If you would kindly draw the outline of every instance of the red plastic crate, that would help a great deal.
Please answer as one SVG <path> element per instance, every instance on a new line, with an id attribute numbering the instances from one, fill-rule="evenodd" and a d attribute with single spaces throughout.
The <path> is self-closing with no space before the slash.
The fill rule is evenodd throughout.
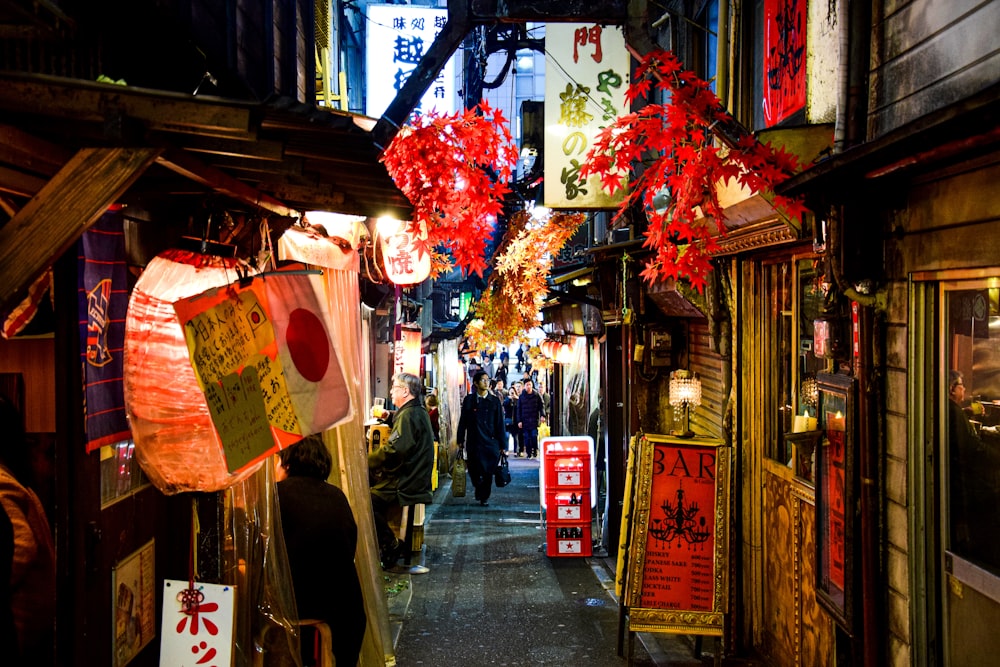
<path id="1" fill-rule="evenodd" d="M 592 547 L 591 528 L 589 523 L 579 523 L 571 525 L 549 525 L 546 532 L 546 552 L 548 557 L 588 557 L 592 555 Z"/>
<path id="2" fill-rule="evenodd" d="M 579 456 L 554 458 L 545 460 L 547 467 L 545 477 L 547 486 L 551 489 L 560 490 L 576 488 L 583 488 L 590 489 L 591 481 L 589 477 L 590 468 L 589 463 L 589 455 Z"/>
<path id="3" fill-rule="evenodd" d="M 591 508 L 590 495 L 588 491 L 580 491 L 568 492 L 564 491 L 556 492 L 551 491 L 547 493 L 546 514 L 546 520 L 550 523 L 562 523 L 571 522 L 575 524 L 583 522 L 589 522 L 591 518 Z M 577 502 L 572 502 L 575 496 Z"/>

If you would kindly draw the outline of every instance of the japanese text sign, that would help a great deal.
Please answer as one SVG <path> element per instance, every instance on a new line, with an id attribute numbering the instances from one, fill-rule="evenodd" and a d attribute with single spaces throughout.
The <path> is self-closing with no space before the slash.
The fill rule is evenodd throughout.
<path id="1" fill-rule="evenodd" d="M 176 667 L 229 667 L 232 663 L 235 590 L 232 586 L 194 582 L 193 588 L 187 581 L 164 580 L 163 596 L 160 664 Z"/>
<path id="2" fill-rule="evenodd" d="M 366 59 L 367 74 L 366 89 L 366 114 L 373 117 L 381 117 L 445 25 L 448 17 L 446 9 L 394 4 L 369 4 L 367 8 L 368 16 Z M 419 103 L 417 111 L 426 112 L 435 109 L 444 115 L 455 112 L 456 83 L 455 74 L 455 58 L 451 57 Z"/>
<path id="3" fill-rule="evenodd" d="M 764 0 L 764 85 L 763 108 L 766 127 L 770 127 L 784 120 L 806 105 L 806 0 Z"/>
<path id="4" fill-rule="evenodd" d="M 272 272 L 247 284 L 239 283 L 208 291 L 173 304 L 183 325 L 191 361 L 225 451 L 229 471 L 239 470 L 263 457 L 306 436 L 326 430 L 349 416 L 350 402 L 346 381 L 326 323 L 332 320 L 326 304 L 324 284 L 320 272 Z"/>
<path id="5" fill-rule="evenodd" d="M 626 112 L 625 93 L 628 87 L 630 61 L 621 27 L 586 24 L 551 23 L 546 26 L 545 150 L 544 202 L 547 207 L 569 209 L 616 208 L 625 195 L 620 189 L 611 197 L 601 188 L 599 176 L 595 175 L 586 180 L 580 179 L 579 170 L 599 131 Z"/>

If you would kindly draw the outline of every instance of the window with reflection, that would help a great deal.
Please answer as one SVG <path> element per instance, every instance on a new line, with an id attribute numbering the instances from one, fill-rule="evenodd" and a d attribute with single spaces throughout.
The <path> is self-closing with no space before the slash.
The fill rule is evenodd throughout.
<path id="1" fill-rule="evenodd" d="M 764 389 L 769 412 L 773 417 L 767 426 L 768 457 L 790 466 L 793 459 L 793 446 L 785 434 L 815 429 L 817 397 L 816 374 L 826 369 L 827 361 L 815 353 L 813 324 L 822 314 L 825 295 L 824 273 L 820 258 L 809 256 L 765 266 L 763 279 L 767 305 L 767 316 L 763 334 L 770 361 Z"/>
<path id="2" fill-rule="evenodd" d="M 984 282 L 946 285 L 942 320 L 944 349 L 943 353 L 947 418 L 947 455 L 941 464 L 946 466 L 949 550 L 1000 575 L 1000 416 L 1000 289 Z"/>
<path id="3" fill-rule="evenodd" d="M 791 262 L 784 261 L 764 266 L 763 285 L 767 306 L 763 335 L 763 342 L 767 349 L 769 362 L 764 376 L 763 399 L 772 418 L 765 420 L 765 440 L 768 457 L 790 465 L 791 461 L 791 446 L 783 436 L 791 429 L 793 404 L 791 387 L 792 383 L 793 284 L 792 280 L 793 268 Z"/>
<path id="4" fill-rule="evenodd" d="M 134 442 L 130 439 L 105 446 L 100 449 L 101 457 L 100 468 L 101 490 L 101 500 L 102 506 L 106 506 L 131 494 L 149 484 L 148 479 L 143 472 L 136 459 Z"/>

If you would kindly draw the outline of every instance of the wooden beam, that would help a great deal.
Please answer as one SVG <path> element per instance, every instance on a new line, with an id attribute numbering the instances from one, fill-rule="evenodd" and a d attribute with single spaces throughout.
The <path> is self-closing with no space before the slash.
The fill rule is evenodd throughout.
<path id="1" fill-rule="evenodd" d="M 176 142 L 186 150 L 193 152 L 225 156 L 238 157 L 278 163 L 284 159 L 284 146 L 282 142 L 272 140 L 260 139 L 253 142 L 200 136 L 196 135 L 185 135 L 178 138 Z"/>
<path id="2" fill-rule="evenodd" d="M 158 158 L 158 163 L 203 185 L 240 201 L 254 205 L 282 216 L 297 217 L 299 213 L 279 201 L 255 189 L 219 170 L 203 163 L 183 151 L 170 150 Z"/>
<path id="3" fill-rule="evenodd" d="M 30 134 L 14 126 L 6 124 L 0 124 L 0 161 L 16 164 L 21 168 L 51 177 L 72 157 L 73 151 Z"/>
<path id="4" fill-rule="evenodd" d="M 252 128 L 250 104 L 244 103 L 226 103 L 174 93 L 40 75 L 3 72 L 0 76 L 0 109 L 79 121 L 103 123 L 107 119 L 119 117 L 136 120 L 149 130 L 188 133 L 227 138 L 254 140 L 257 132 Z"/>
<path id="5" fill-rule="evenodd" d="M 91 225 L 124 193 L 155 159 L 159 149 L 147 148 L 87 148 L 77 152 L 63 167 L 0 231 L 0 308 L 9 308 L 21 290 L 31 283 L 59 256 L 68 250 Z"/>
<path id="6" fill-rule="evenodd" d="M 18 170 L 0 166 L 0 192 L 4 192 L 24 197 L 32 197 L 46 184 L 46 178 L 30 174 L 26 172 Z"/>

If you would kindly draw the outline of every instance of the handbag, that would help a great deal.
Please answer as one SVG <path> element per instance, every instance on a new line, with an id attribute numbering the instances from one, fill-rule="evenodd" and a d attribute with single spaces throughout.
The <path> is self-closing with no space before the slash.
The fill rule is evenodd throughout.
<path id="1" fill-rule="evenodd" d="M 507 456 L 505 452 L 501 451 L 501 457 L 494 472 L 494 480 L 497 488 L 502 488 L 511 483 L 511 476 Z"/>
<path id="2" fill-rule="evenodd" d="M 463 454 L 463 450 L 459 448 L 451 469 L 451 476 L 452 480 L 451 491 L 453 497 L 457 498 L 461 498 L 465 497 L 466 491 L 466 465 Z"/>

